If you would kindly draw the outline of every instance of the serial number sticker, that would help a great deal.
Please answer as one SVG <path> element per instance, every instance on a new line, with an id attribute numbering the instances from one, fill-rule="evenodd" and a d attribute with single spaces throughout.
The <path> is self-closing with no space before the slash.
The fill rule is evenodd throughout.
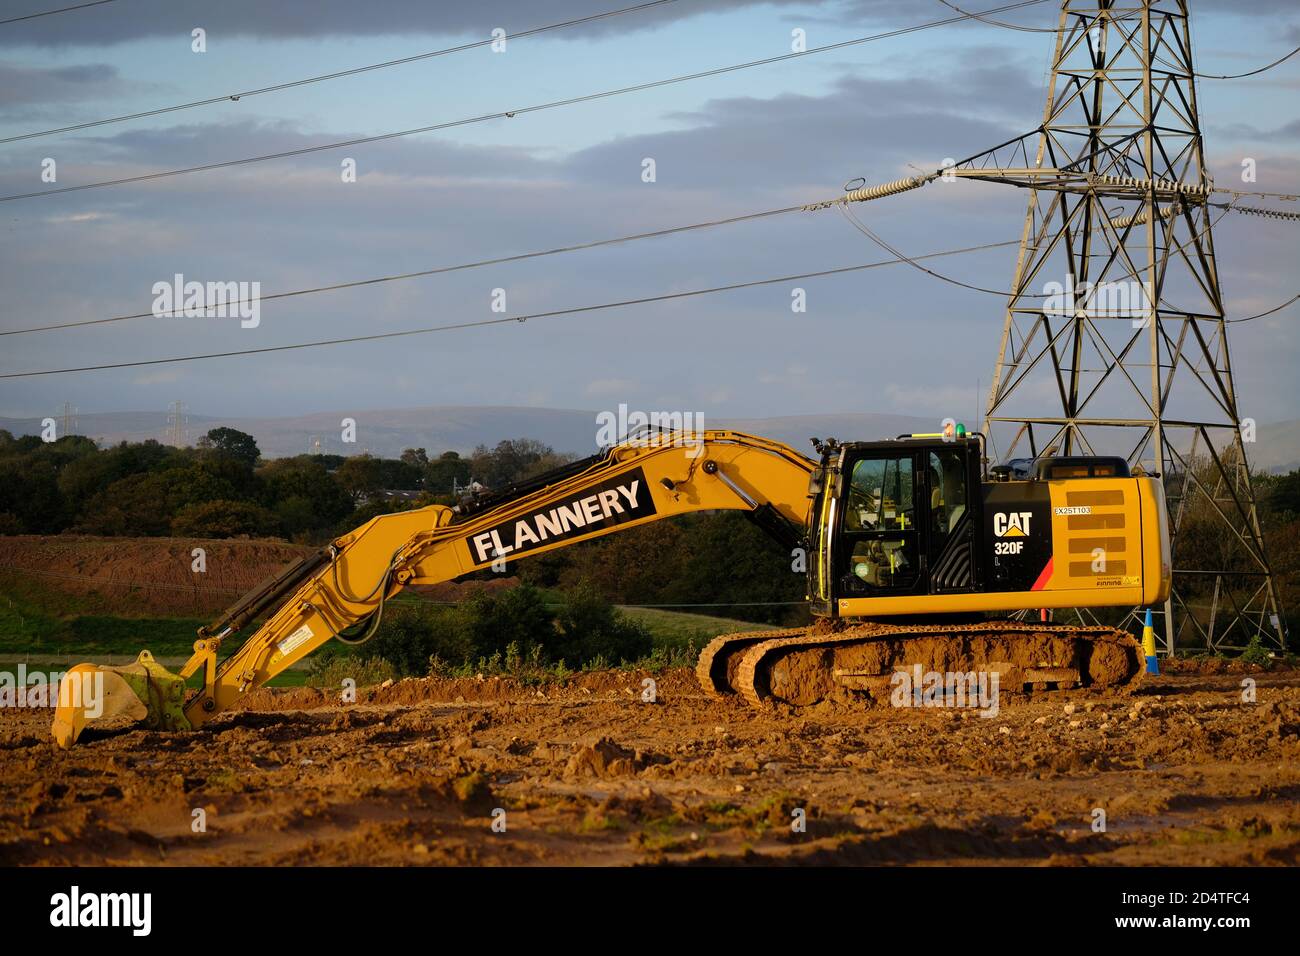
<path id="1" fill-rule="evenodd" d="M 1092 515 L 1092 510 L 1090 506 L 1066 506 L 1064 507 L 1058 507 L 1054 509 L 1054 514 L 1057 516 L 1083 515 Z"/>
<path id="2" fill-rule="evenodd" d="M 296 648 L 314 636 L 312 631 L 309 625 L 304 624 L 299 628 L 276 644 L 282 655 L 287 656 Z"/>

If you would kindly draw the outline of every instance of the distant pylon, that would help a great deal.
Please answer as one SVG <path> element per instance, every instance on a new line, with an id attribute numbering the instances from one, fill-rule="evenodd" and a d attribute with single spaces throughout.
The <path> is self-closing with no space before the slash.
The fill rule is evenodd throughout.
<path id="1" fill-rule="evenodd" d="M 1279 606 L 1257 514 L 1244 445 L 1254 439 L 1254 420 L 1237 405 L 1211 228 L 1220 213 L 1207 202 L 1212 183 L 1205 169 L 1186 0 L 1064 0 L 1043 124 L 1038 131 L 956 165 L 954 175 L 1026 186 L 1030 199 L 985 420 L 992 455 L 1032 458 L 1055 446 L 1059 454 L 1122 454 L 1133 468 L 1163 475 L 1173 537 L 1173 596 L 1163 609 L 1164 646 L 1171 652 L 1178 639 L 1199 636 L 1211 649 L 1242 646 L 1257 635 L 1272 644 L 1285 644 Z"/>
<path id="2" fill-rule="evenodd" d="M 68 402 L 64 402 L 60 412 L 60 428 L 59 437 L 65 437 L 76 433 L 78 425 L 76 417 L 77 408 Z"/>
<path id="3" fill-rule="evenodd" d="M 171 402 L 168 420 L 168 444 L 178 448 L 185 448 L 187 436 L 186 427 L 185 404 L 179 400 Z"/>

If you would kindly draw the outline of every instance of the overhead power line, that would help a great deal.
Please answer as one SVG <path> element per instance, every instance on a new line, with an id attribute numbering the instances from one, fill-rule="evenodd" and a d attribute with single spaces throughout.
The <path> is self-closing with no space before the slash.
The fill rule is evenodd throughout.
<path id="1" fill-rule="evenodd" d="M 1229 194 L 1238 199 L 1245 197 L 1268 198 L 1280 199 L 1287 201 L 1295 201 L 1300 199 L 1300 194 L 1259 191 L 1245 191 L 1235 190 L 1224 187 L 1215 187 L 1213 191 L 1216 192 Z"/>
<path id="2" fill-rule="evenodd" d="M 1291 305 L 1300 299 L 1300 292 L 1296 295 L 1277 306 L 1268 310 L 1248 317 L 1233 319 L 1224 320 L 1230 323 L 1248 322 L 1274 314 Z"/>
<path id="3" fill-rule="evenodd" d="M 225 102 L 239 101 L 246 98 L 383 69 L 478 48 L 497 42 L 494 37 L 409 56 L 370 64 L 359 67 L 178 104 L 45 130 L 22 134 L 0 139 L 2 144 L 76 131 Z M 508 39 L 513 40 L 579 25 L 677 2 L 680 0 L 650 0 L 643 3 L 508 34 Z"/>
<path id="4" fill-rule="evenodd" d="M 1278 59 L 1262 67 L 1245 73 L 1224 75 L 1214 74 L 1206 74 L 1197 72 L 1195 75 L 1199 78 L 1212 79 L 1234 79 L 1248 77 L 1262 73 L 1286 61 L 1300 51 L 1300 47 L 1297 47 Z"/>
<path id="5" fill-rule="evenodd" d="M 1209 205 L 1219 208 L 1228 209 L 1242 214 L 1287 221 L 1300 221 L 1300 212 L 1253 207 L 1248 207 L 1231 204 L 1211 202 Z"/>
<path id="6" fill-rule="evenodd" d="M 960 281 L 921 265 L 881 237 L 857 217 L 846 203 L 837 207 L 849 223 L 888 253 L 912 266 L 918 270 L 942 281 L 970 290 L 1006 298 L 1011 294 L 1004 290 L 994 290 Z M 1046 294 L 1027 296 L 1034 298 L 1046 298 Z"/>
<path id="7" fill-rule="evenodd" d="M 1043 33 L 1055 33 L 1057 28 L 1042 28 L 1018 25 L 991 19 L 982 14 L 971 13 L 946 0 L 939 0 L 939 2 L 950 9 L 986 24 L 1022 32 Z"/>
<path id="8" fill-rule="evenodd" d="M 414 278 L 430 276 L 488 266 L 518 262 L 548 256 L 688 232 L 782 215 L 803 210 L 803 206 L 786 207 L 606 239 L 590 241 L 513 255 L 493 258 L 405 273 L 363 279 L 258 296 L 259 302 L 359 287 Z M 142 318 L 165 317 L 184 312 L 180 309 L 162 313 L 146 312 L 9 330 L 0 330 L 0 336 L 6 336 L 107 324 Z M 229 308 L 251 303 L 251 299 L 242 298 L 226 303 Z"/>
<path id="9" fill-rule="evenodd" d="M 1041 28 L 1018 25 L 991 19 L 980 13 L 969 13 L 948 0 L 938 0 L 942 5 L 957 12 L 964 13 L 970 18 L 989 25 L 1022 32 L 1041 33 L 1056 33 L 1058 28 Z M 1260 74 L 1286 61 L 1300 51 L 1298 47 L 1274 61 L 1254 70 L 1237 74 L 1211 74 L 1194 72 L 1194 76 L 1201 79 L 1215 79 L 1222 80 L 1243 78 Z M 1178 67 L 1156 54 L 1155 59 L 1167 66 L 1177 69 Z"/>
<path id="10" fill-rule="evenodd" d="M 288 351 L 309 348 L 390 339 L 457 330 L 525 322 L 529 320 L 557 317 L 673 300 L 801 280 L 845 274 L 899 263 L 905 260 L 893 258 L 864 264 L 683 291 L 520 315 L 439 325 L 421 328 L 230 351 L 74 367 L 0 374 L 0 379 L 14 379 L 50 375 L 169 364 L 202 360 Z M 911 260 L 921 260 L 968 253 L 1019 244 L 1017 239 L 913 256 Z"/>
<path id="11" fill-rule="evenodd" d="M 915 268 L 937 279 L 970 290 L 1010 298 L 1015 294 L 1006 290 L 996 290 L 978 286 L 957 280 L 921 265 L 882 238 L 858 219 L 845 204 L 839 208 L 851 224 L 879 246 Z M 1229 211 L 1261 212 L 1257 210 L 1244 209 L 1228 204 L 1210 203 L 1223 210 L 1199 232 L 1173 247 L 1175 251 L 1182 253 L 1197 239 L 1208 234 L 1211 227 L 1223 219 Z M 1272 314 L 1295 302 L 1299 295 L 1274 308 L 1254 316 L 1235 319 L 1225 319 L 1226 322 L 1245 322 Z M 1049 299 L 1049 294 L 1022 293 L 1018 297 L 1028 299 Z M 1124 272 L 1123 278 L 1140 278 L 1137 272 L 1130 269 Z"/>
<path id="12" fill-rule="evenodd" d="M 52 15 L 110 3 L 115 0 L 89 0 L 91 1 L 55 9 L 0 20 L 0 25 Z"/>
<path id="13" fill-rule="evenodd" d="M 260 155 L 77 185 L 0 197 L 0 202 L 33 198 L 91 189 L 123 185 L 309 154 L 464 126 L 574 105 L 730 73 L 832 51 L 964 21 L 971 17 L 964 15 L 780 55 L 583 95 L 404 130 Z M 1047 0 L 1023 0 L 982 13 L 995 13 L 1043 3 Z"/>
<path id="14" fill-rule="evenodd" d="M 603 239 L 409 272 L 342 282 L 258 296 L 258 302 L 329 292 L 523 261 L 571 252 L 603 247 L 774 217 L 800 211 L 815 211 L 827 208 L 840 208 L 853 225 L 888 252 L 936 278 L 961 287 L 1004 297 L 1010 294 L 1004 290 L 993 290 L 968 284 L 920 266 L 882 239 L 849 212 L 847 203 L 854 196 L 882 198 L 893 193 L 890 186 L 852 191 L 834 200 L 785 207 Z M 160 318 L 183 314 L 183 308 L 162 312 L 141 312 L 0 331 L 0 337 L 102 325 L 144 318 Z M 1220 209 L 1287 219 L 1300 219 L 1300 214 L 1277 210 L 1262 210 L 1229 203 L 1209 203 Z M 251 303 L 252 298 L 240 298 L 225 303 L 231 308 Z M 1239 197 L 1253 194 L 1230 190 L 1221 190 Z"/>

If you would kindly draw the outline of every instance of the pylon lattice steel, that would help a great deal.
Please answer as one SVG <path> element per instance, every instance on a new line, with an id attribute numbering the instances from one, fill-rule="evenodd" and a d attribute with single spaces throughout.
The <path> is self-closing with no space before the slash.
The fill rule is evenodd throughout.
<path id="1" fill-rule="evenodd" d="M 167 440 L 170 445 L 177 448 L 184 448 L 186 444 L 186 418 L 185 413 L 186 407 L 184 403 L 178 400 L 171 402 L 168 418 Z"/>
<path id="2" fill-rule="evenodd" d="M 1253 420 L 1239 414 L 1212 237 L 1217 208 L 1207 202 L 1213 184 L 1205 170 L 1186 0 L 1065 0 L 1062 5 L 1043 126 L 1024 136 L 955 165 L 950 175 L 1029 187 L 1030 199 L 984 425 L 993 453 L 1005 458 L 1038 456 L 1055 448 L 1058 454 L 1121 454 L 1133 468 L 1164 475 L 1173 541 L 1174 589 L 1163 615 L 1166 650 L 1197 636 L 1211 648 L 1242 646 L 1256 635 L 1281 646 L 1284 642 L 1276 592 L 1261 533 L 1247 463 L 1246 444 L 1253 439 Z"/>

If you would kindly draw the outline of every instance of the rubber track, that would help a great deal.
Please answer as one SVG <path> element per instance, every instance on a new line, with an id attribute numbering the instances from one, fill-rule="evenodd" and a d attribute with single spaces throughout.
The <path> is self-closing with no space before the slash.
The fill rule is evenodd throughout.
<path id="1" fill-rule="evenodd" d="M 775 652 L 793 647 L 813 647 L 849 643 L 865 639 L 886 640 L 905 635 L 916 636 L 953 637 L 965 634 L 1022 632 L 1027 633 L 1046 633 L 1090 641 L 1107 640 L 1139 646 L 1130 633 L 1111 628 L 1039 624 L 1009 621 L 991 621 L 976 624 L 940 626 L 928 625 L 893 626 L 873 622 L 833 633 L 813 634 L 807 629 L 800 629 L 801 634 L 794 636 L 782 636 L 762 641 L 744 651 L 737 675 L 737 691 L 754 707 L 763 708 L 769 703 L 759 695 L 756 679 L 760 667 L 766 665 Z"/>

